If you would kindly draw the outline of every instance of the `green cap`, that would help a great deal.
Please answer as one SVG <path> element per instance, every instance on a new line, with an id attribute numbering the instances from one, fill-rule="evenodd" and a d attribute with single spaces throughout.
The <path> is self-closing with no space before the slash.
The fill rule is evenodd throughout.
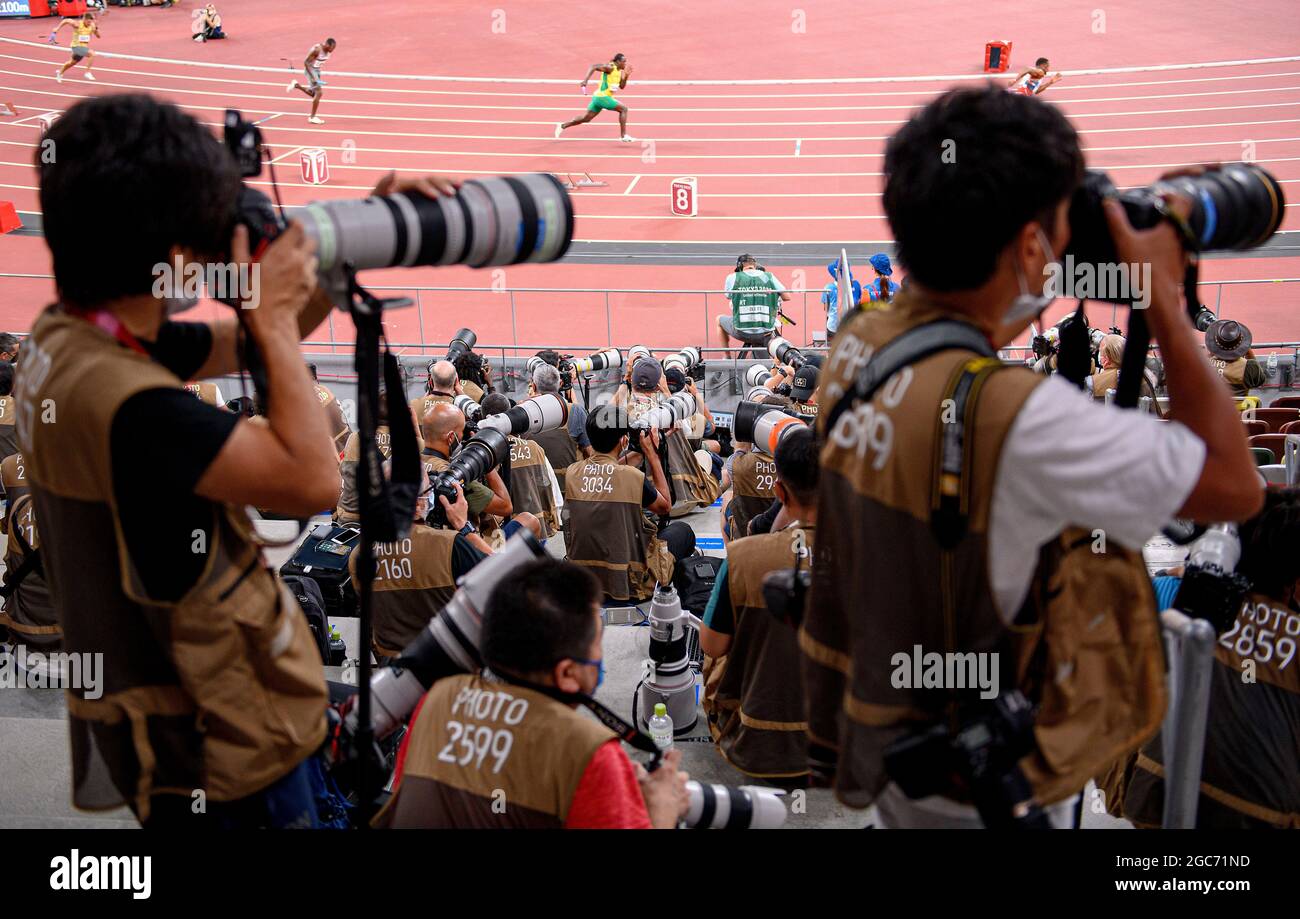
<path id="1" fill-rule="evenodd" d="M 656 703 L 654 709 L 654 714 L 657 716 L 667 716 L 666 704 L 662 703 Z"/>

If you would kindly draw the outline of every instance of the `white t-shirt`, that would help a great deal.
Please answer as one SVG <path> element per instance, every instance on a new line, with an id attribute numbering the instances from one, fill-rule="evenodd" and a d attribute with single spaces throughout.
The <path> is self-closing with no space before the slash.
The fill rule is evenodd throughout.
<path id="1" fill-rule="evenodd" d="M 1178 512 L 1197 482 L 1205 461 L 1205 444 L 1183 424 L 1159 421 L 1151 414 L 1105 406 L 1055 375 L 1033 390 L 1015 419 L 1004 442 L 996 476 L 989 526 L 988 545 L 990 587 L 1003 621 L 1011 622 L 1025 599 L 1041 546 L 1066 526 L 1075 525 L 1103 531 L 1106 541 L 1137 550 Z"/>

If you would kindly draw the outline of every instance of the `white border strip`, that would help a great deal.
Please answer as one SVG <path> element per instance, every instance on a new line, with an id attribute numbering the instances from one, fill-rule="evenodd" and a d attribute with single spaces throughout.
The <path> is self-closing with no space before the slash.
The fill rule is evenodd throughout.
<path id="1" fill-rule="evenodd" d="M 652 86 L 770 86 L 793 85 L 856 85 L 882 83 L 914 83 L 967 81 L 1006 78 L 1003 74 L 979 74 L 831 78 L 751 79 L 745 80 L 637 80 L 637 85 Z M 573 78 L 525 78 L 477 77 L 411 74 L 386 74 L 330 70 L 334 77 L 449 83 L 474 83 L 524 85 L 573 85 Z M 1300 56 L 1283 57 L 1062 71 L 1063 76 L 1073 76 L 1204 69 L 1300 62 Z M 172 65 L 252 72 L 284 73 L 286 68 L 203 62 L 107 52 L 97 52 L 95 57 Z M 48 44 L 0 36 L 0 42 L 35 48 L 47 48 Z"/>

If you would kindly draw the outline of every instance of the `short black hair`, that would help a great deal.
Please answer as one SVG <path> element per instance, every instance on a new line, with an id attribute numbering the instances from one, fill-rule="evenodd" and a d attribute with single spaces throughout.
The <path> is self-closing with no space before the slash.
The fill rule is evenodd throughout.
<path id="1" fill-rule="evenodd" d="M 502 393 L 490 393 L 485 396 L 480 403 L 484 416 L 496 415 L 508 411 L 512 406 L 509 398 Z"/>
<path id="2" fill-rule="evenodd" d="M 546 363 L 558 368 L 561 358 L 557 350 L 547 349 L 537 352 L 536 356 L 540 358 Z"/>
<path id="3" fill-rule="evenodd" d="M 811 504 L 816 500 L 819 481 L 819 452 L 816 435 L 811 427 L 805 425 L 793 428 L 780 439 L 774 457 L 777 469 L 777 477 L 794 495 L 803 504 Z"/>
<path id="4" fill-rule="evenodd" d="M 1300 490 L 1293 488 L 1270 488 L 1265 493 L 1264 507 L 1259 514 L 1242 524 L 1240 532 L 1243 550 L 1238 572 L 1252 582 L 1252 590 L 1275 599 L 1284 599 L 1286 590 L 1300 581 Z"/>
<path id="5" fill-rule="evenodd" d="M 0 396 L 7 396 L 12 394 L 15 369 L 14 365 L 6 361 L 0 363 Z"/>
<path id="6" fill-rule="evenodd" d="M 625 59 L 625 55 L 621 52 L 615 54 L 612 60 L 616 61 L 621 59 Z"/>
<path id="7" fill-rule="evenodd" d="M 619 406 L 609 403 L 589 413 L 586 424 L 586 432 L 593 449 L 599 453 L 608 453 L 617 448 L 622 437 L 630 435 L 626 422 L 626 412 Z"/>
<path id="8" fill-rule="evenodd" d="M 336 40 L 332 37 L 330 37 L 325 40 L 325 44 L 336 44 Z"/>
<path id="9" fill-rule="evenodd" d="M 20 339 L 12 333 L 0 333 L 0 352 L 4 352 L 12 354 L 20 345 Z"/>
<path id="10" fill-rule="evenodd" d="M 462 381 L 469 381 L 481 386 L 485 383 L 482 371 L 482 357 L 471 350 L 458 354 L 452 365 L 456 368 L 458 378 Z"/>
<path id="11" fill-rule="evenodd" d="M 1054 209 L 1073 192 L 1083 177 L 1084 163 L 1077 133 L 1055 106 L 990 83 L 981 88 L 961 88 L 948 91 L 919 110 L 886 144 L 883 204 L 897 247 L 897 257 L 917 282 L 937 291 L 965 290 L 980 287 L 994 274 L 999 255 L 1026 224 L 1037 219 L 1050 234 Z"/>
<path id="12" fill-rule="evenodd" d="M 51 252 L 57 288 L 63 302 L 85 307 L 126 296 L 152 293 L 157 265 L 169 263 L 173 246 L 191 250 L 196 261 L 220 259 L 227 253 L 235 222 L 240 179 L 234 159 L 209 130 L 174 105 L 139 94 L 113 94 L 86 99 L 69 108 L 51 127 L 36 152 L 44 237 Z"/>
<path id="13" fill-rule="evenodd" d="M 488 667 L 523 676 L 548 672 L 561 660 L 567 658 L 586 658 L 597 629 L 594 609 L 603 596 L 600 585 L 589 571 L 570 562 L 547 558 L 532 562 L 496 586 L 488 600 L 483 618 L 481 648 L 483 658 Z"/>
<path id="14" fill-rule="evenodd" d="M 1035 65 L 1039 67 L 1049 64 L 1049 59 L 1045 57 L 1041 57 L 1036 60 Z"/>

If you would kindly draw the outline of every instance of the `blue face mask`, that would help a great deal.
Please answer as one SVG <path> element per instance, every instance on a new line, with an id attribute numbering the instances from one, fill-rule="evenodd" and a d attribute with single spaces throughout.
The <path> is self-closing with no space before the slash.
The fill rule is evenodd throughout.
<path id="1" fill-rule="evenodd" d="M 603 683 L 605 674 L 605 670 L 603 662 L 603 658 L 594 660 L 577 658 L 572 658 L 576 663 L 598 667 L 598 678 L 596 686 L 598 689 Z"/>

